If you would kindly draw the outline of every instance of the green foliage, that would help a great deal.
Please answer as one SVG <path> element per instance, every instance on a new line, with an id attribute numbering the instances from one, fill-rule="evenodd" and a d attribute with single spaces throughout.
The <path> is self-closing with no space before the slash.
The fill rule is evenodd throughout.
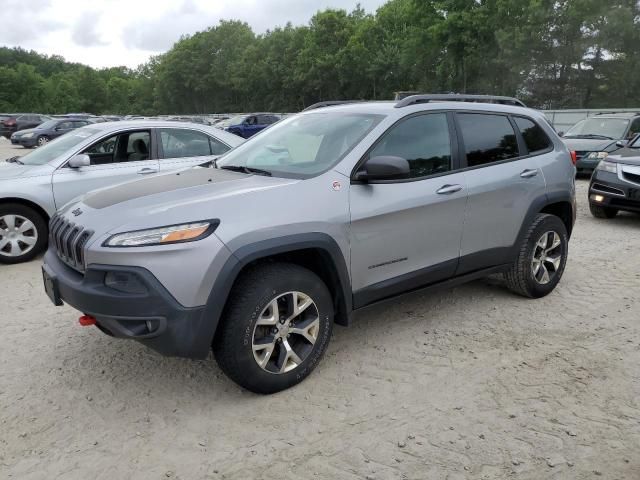
<path id="1" fill-rule="evenodd" d="M 368 14 L 358 6 L 352 12 L 330 9 L 316 13 L 305 27 L 288 24 L 257 36 L 246 23 L 226 20 L 204 31 L 181 38 L 170 50 L 134 70 L 118 67 L 98 70 L 21 49 L 0 48 L 0 111 L 35 111 L 55 113 L 74 111 L 127 114 L 194 113 L 233 111 L 297 111 L 314 102 L 329 99 L 389 99 L 399 90 L 517 95 L 532 106 L 541 108 L 632 107 L 640 105 L 640 3 L 635 0 L 388 0 L 375 14 Z"/>

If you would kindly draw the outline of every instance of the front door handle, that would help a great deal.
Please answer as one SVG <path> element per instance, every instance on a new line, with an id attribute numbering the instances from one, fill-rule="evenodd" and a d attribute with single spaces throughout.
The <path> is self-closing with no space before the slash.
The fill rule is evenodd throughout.
<path id="1" fill-rule="evenodd" d="M 536 169 L 526 169 L 519 175 L 523 178 L 530 178 L 534 177 L 538 174 L 538 170 Z"/>
<path id="2" fill-rule="evenodd" d="M 139 170 L 138 170 L 137 174 L 144 175 L 156 173 L 158 172 L 158 169 L 150 168 L 146 167 Z"/>
<path id="3" fill-rule="evenodd" d="M 436 191 L 437 194 L 450 194 L 458 192 L 462 190 L 463 189 L 462 185 L 461 185 L 455 184 L 457 185 L 445 185 Z"/>

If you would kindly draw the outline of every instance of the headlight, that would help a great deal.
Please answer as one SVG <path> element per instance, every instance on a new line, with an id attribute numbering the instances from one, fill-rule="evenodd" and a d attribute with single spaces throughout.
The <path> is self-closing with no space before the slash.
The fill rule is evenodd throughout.
<path id="1" fill-rule="evenodd" d="M 26 133 L 21 135 L 22 138 L 29 138 L 33 137 L 34 133 Z"/>
<path id="2" fill-rule="evenodd" d="M 615 163 L 604 160 L 601 160 L 598 164 L 596 168 L 596 170 L 605 171 L 611 173 L 617 173 L 617 164 Z"/>
<path id="3" fill-rule="evenodd" d="M 103 245 L 109 247 L 128 247 L 158 245 L 187 242 L 199 240 L 204 238 L 211 234 L 220 223 L 217 221 L 211 221 L 183 224 L 129 232 L 114 235 L 107 240 Z"/>
<path id="4" fill-rule="evenodd" d="M 593 160 L 597 159 L 600 160 L 604 159 L 608 157 L 608 152 L 601 151 L 599 152 L 592 152 L 586 157 L 589 159 Z"/>

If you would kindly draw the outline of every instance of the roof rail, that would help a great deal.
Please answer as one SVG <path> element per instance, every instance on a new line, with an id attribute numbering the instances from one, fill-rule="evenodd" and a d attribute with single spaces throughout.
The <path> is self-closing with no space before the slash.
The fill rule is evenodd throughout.
<path id="1" fill-rule="evenodd" d="M 333 101 L 324 101 L 313 104 L 306 108 L 302 110 L 303 112 L 320 108 L 339 105 L 346 104 L 361 102 L 363 100 L 335 100 Z"/>
<path id="2" fill-rule="evenodd" d="M 450 94 L 423 94 L 419 95 L 413 95 L 400 100 L 395 106 L 395 108 L 401 108 L 412 105 L 431 102 L 454 101 L 480 103 L 487 103 L 500 104 L 524 107 L 527 107 L 523 102 L 513 97 L 484 95 Z"/>

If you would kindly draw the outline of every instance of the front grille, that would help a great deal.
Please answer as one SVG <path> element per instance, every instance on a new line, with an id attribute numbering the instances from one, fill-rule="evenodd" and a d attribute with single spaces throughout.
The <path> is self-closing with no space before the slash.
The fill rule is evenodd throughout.
<path id="1" fill-rule="evenodd" d="M 622 174 L 624 179 L 630 182 L 640 184 L 640 175 L 627 172 L 623 170 Z"/>
<path id="2" fill-rule="evenodd" d="M 76 270 L 80 271 L 84 271 L 84 247 L 91 236 L 93 232 L 86 230 L 81 226 L 68 221 L 60 215 L 54 215 L 50 222 L 49 230 L 50 232 L 50 244 L 54 249 L 58 257 L 65 263 Z"/>

